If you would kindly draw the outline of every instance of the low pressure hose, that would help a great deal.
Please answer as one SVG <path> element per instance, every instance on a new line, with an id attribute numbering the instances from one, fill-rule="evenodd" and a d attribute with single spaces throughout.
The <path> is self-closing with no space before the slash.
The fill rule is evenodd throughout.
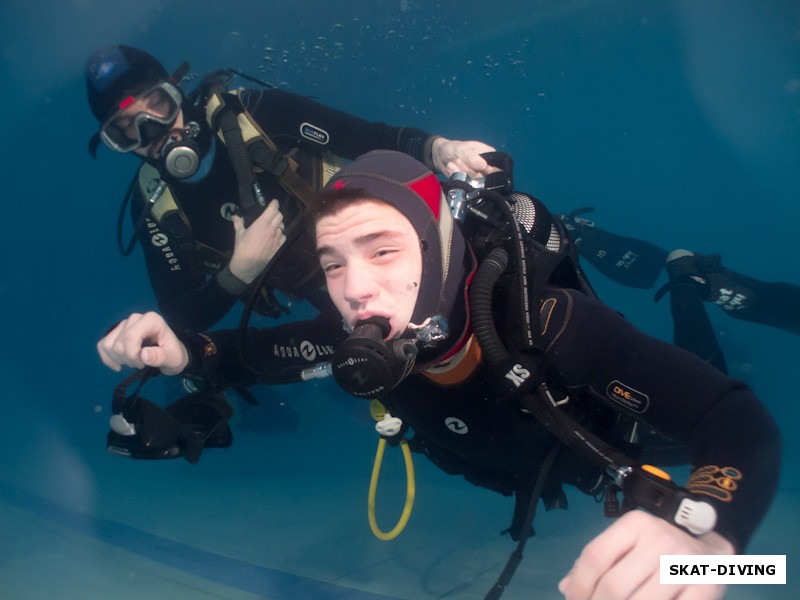
<path id="1" fill-rule="evenodd" d="M 531 395 L 523 400 L 527 409 L 562 441 L 579 454 L 586 457 L 602 471 L 615 471 L 622 465 L 634 463 L 619 451 L 576 423 L 573 419 L 559 409 L 556 402 L 546 385 L 542 384 L 536 395 Z M 505 270 L 508 263 L 508 255 L 504 249 L 498 247 L 492 250 L 481 264 L 475 276 L 469 295 L 470 307 L 474 319 L 473 328 L 487 363 L 491 366 L 496 365 L 507 359 L 510 355 L 499 336 L 494 325 L 492 309 L 492 291 L 498 280 Z"/>
<path id="2" fill-rule="evenodd" d="M 509 257 L 507 252 L 502 248 L 493 248 L 480 264 L 469 291 L 469 299 L 470 309 L 473 316 L 473 329 L 487 363 L 491 366 L 495 365 L 508 358 L 509 354 L 498 335 L 494 326 L 492 306 L 493 290 L 495 285 L 507 268 Z"/>
<path id="3" fill-rule="evenodd" d="M 559 409 L 556 402 L 546 385 L 542 384 L 536 396 L 532 395 L 523 400 L 527 409 L 562 441 L 579 454 L 586 457 L 601 470 L 614 472 L 622 465 L 634 463 L 618 450 L 576 423 L 573 419 Z M 494 325 L 492 309 L 492 290 L 508 264 L 508 255 L 504 249 L 498 247 L 492 250 L 481 264 L 476 274 L 470 290 L 470 307 L 474 319 L 473 328 L 487 362 L 491 366 L 508 359 L 510 355 L 499 336 Z M 537 396 L 542 401 L 534 401 Z"/>

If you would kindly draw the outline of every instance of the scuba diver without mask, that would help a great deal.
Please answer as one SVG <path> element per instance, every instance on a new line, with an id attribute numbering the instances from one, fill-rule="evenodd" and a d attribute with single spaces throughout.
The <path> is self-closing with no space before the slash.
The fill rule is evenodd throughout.
<path id="1" fill-rule="evenodd" d="M 558 269 L 562 283 L 595 296 L 578 267 L 567 238 L 559 224 L 536 198 L 520 193 L 509 194 L 513 188 L 513 163 L 507 154 L 494 152 L 483 156 L 498 170 L 483 179 L 471 180 L 462 173 L 445 184 L 447 195 L 434 174 L 420 169 L 420 164 L 389 152 L 376 151 L 359 158 L 359 169 L 345 168 L 331 180 L 318 206 L 312 209 L 310 217 L 316 227 L 318 251 L 329 292 L 351 334 L 337 349 L 329 368 L 341 387 L 356 397 L 371 398 L 384 396 L 412 372 L 422 373 L 446 360 L 451 367 L 464 358 L 461 354 L 476 324 L 468 318 L 467 289 L 489 249 L 499 245 L 508 247 L 522 265 L 535 259 L 538 271 L 531 275 L 531 284 L 542 285 Z M 349 276 L 342 240 L 352 236 L 359 226 L 366 226 L 371 211 L 377 213 L 373 221 L 396 224 L 371 240 L 361 251 L 380 249 L 379 241 L 388 245 L 379 252 L 393 255 L 392 259 L 364 260 L 353 256 L 366 286 L 360 291 L 358 282 L 345 281 Z M 532 340 L 534 321 L 528 317 L 527 286 L 517 286 L 520 296 L 508 302 L 521 317 L 514 329 L 525 329 L 524 338 Z M 380 289 L 389 263 L 401 271 L 399 282 Z M 415 256 L 422 250 L 422 264 L 411 263 L 398 268 L 396 256 L 408 252 Z M 336 224 L 341 210 L 354 202 L 362 204 L 352 217 Z M 468 197 L 474 215 L 465 224 Z M 323 369 L 309 370 L 305 378 L 317 376 Z M 490 305 L 481 318 L 491 320 Z M 412 247 L 401 251 L 403 239 Z M 350 247 L 358 248 L 357 236 Z M 485 345 L 497 345 L 485 339 Z"/>
<path id="2" fill-rule="evenodd" d="M 535 199 L 513 199 L 519 212 L 498 229 L 491 222 L 493 215 L 476 204 L 469 209 L 490 218 L 474 235 L 456 226 L 436 177 L 422 165 L 398 153 L 376 151 L 363 156 L 334 176 L 315 216 L 317 249 L 337 315 L 323 314 L 313 320 L 253 331 L 247 342 L 250 356 L 264 372 L 293 373 L 297 381 L 309 358 L 276 350 L 306 340 L 313 348 L 341 348 L 347 336 L 340 323 L 376 342 L 372 350 L 383 353 L 382 342 L 401 339 L 430 317 L 446 318 L 450 335 L 419 350 L 409 376 L 401 377 L 410 366 L 403 364 L 384 405 L 421 439 L 422 450 L 440 469 L 506 495 L 531 489 L 528 527 L 540 492 L 546 506 L 560 500 L 560 483 L 569 483 L 588 493 L 597 488 L 597 470 L 604 470 L 623 490 L 641 493 L 646 507 L 663 520 L 639 513 L 623 517 L 590 544 L 639 581 L 653 576 L 653 565 L 635 561 L 644 545 L 651 554 L 669 548 L 695 554 L 729 554 L 744 548 L 766 512 L 776 488 L 780 456 L 779 429 L 752 391 L 684 352 L 641 334 L 616 313 L 569 282 L 577 274 L 561 251 L 569 241 Z M 222 385 L 247 381 L 238 363 L 230 358 L 236 331 L 177 336 L 157 314 L 132 315 L 97 344 L 102 361 L 111 368 L 151 366 L 167 374 L 192 374 Z M 560 437 L 556 413 L 575 417 L 609 435 L 609 417 L 632 414 L 692 447 L 693 473 L 685 490 L 635 465 L 630 471 L 605 469 L 618 455 L 573 428 L 572 440 Z M 484 320 L 473 313 L 481 286 L 498 300 L 487 319 L 502 329 L 508 357 L 484 344 L 469 343 Z M 525 347 L 528 326 L 518 322 L 543 299 L 535 344 L 545 352 L 544 369 L 527 371 Z M 534 258 L 524 287 L 525 261 L 497 262 L 496 246 L 522 257 L 527 249 L 516 243 L 522 236 L 524 226 L 543 262 L 552 250 L 552 270 Z M 527 401 L 542 379 L 557 392 L 543 419 Z M 692 494 L 717 511 L 691 511 L 699 520 L 679 523 L 674 499 L 685 501 Z M 535 293 L 539 278 L 546 278 L 552 285 L 541 298 L 524 296 L 525 291 Z M 472 368 L 447 382 L 449 364 Z M 626 538 L 624 555 L 610 545 L 615 533 Z M 708 489 L 707 473 L 720 474 L 722 488 Z M 343 379 L 361 385 L 366 375 L 356 369 Z M 523 224 L 531 211 L 536 213 L 531 232 Z M 573 571 L 562 583 L 562 587 L 581 578 Z M 586 457 L 569 442 L 585 445 Z M 588 466 L 594 478 L 580 481 Z M 530 529 L 517 531 L 522 543 Z"/>
<path id="3" fill-rule="evenodd" d="M 448 351 L 464 345 L 468 332 L 465 307 L 467 281 L 475 266 L 464 239 L 456 226 L 438 179 L 415 160 L 386 151 L 374 151 L 359 158 L 357 168 L 345 167 L 330 182 L 318 206 L 312 208 L 310 218 L 316 230 L 317 251 L 330 295 L 351 334 L 337 349 L 331 364 L 332 373 L 341 387 L 356 397 L 369 398 L 384 396 L 412 371 L 418 372 L 439 362 Z M 450 256 L 467 257 L 459 264 L 450 263 Z M 342 211 L 354 202 L 359 204 L 357 211 Z M 388 176 L 381 175 L 387 164 L 391 165 Z"/>

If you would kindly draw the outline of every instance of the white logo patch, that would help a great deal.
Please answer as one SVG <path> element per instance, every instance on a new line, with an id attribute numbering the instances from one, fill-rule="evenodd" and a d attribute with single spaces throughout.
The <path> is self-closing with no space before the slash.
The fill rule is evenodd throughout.
<path id="1" fill-rule="evenodd" d="M 234 203 L 228 202 L 223 204 L 220 208 L 220 213 L 223 218 L 229 221 L 232 221 L 232 216 L 238 213 L 238 206 Z"/>
<path id="2" fill-rule="evenodd" d="M 300 127 L 300 133 L 302 137 L 321 145 L 326 145 L 329 141 L 329 134 L 324 130 L 314 125 L 307 122 L 303 122 Z"/>
<path id="3" fill-rule="evenodd" d="M 459 419 L 455 417 L 448 417 L 445 421 L 446 427 L 453 432 L 460 435 L 464 435 L 468 433 L 468 426 L 464 422 Z"/>
<path id="4" fill-rule="evenodd" d="M 317 355 L 316 349 L 312 343 L 308 341 L 303 341 L 300 345 L 300 352 L 303 358 L 309 361 L 313 361 Z"/>

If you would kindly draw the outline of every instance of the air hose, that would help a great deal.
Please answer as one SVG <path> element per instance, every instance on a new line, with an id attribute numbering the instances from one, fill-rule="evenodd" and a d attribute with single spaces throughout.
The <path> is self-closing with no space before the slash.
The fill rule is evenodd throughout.
<path id="1" fill-rule="evenodd" d="M 487 363 L 491 366 L 497 365 L 508 357 L 508 353 L 496 332 L 493 321 L 492 304 L 494 286 L 507 267 L 509 259 L 508 253 L 502 248 L 498 247 L 493 249 L 480 264 L 469 291 L 469 297 L 470 309 L 473 315 L 473 329 Z"/>

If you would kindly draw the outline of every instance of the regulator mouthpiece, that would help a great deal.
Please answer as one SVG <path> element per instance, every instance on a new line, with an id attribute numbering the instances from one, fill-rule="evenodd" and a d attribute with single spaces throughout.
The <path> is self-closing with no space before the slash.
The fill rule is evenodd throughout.
<path id="1" fill-rule="evenodd" d="M 195 139 L 199 132 L 199 125 L 191 121 L 178 135 L 171 133 L 162 147 L 161 152 L 161 161 L 164 169 L 168 174 L 177 179 L 186 179 L 191 177 L 198 171 L 201 160 L 201 154 L 199 146 Z"/>
<path id="2" fill-rule="evenodd" d="M 350 335 L 337 349 L 331 364 L 331 371 L 339 386 L 352 395 L 361 398 L 370 399 L 383 397 L 401 382 L 410 372 L 414 365 L 419 348 L 433 345 L 447 338 L 449 329 L 445 319 L 440 316 L 433 316 L 419 326 L 409 325 L 409 337 L 385 340 L 391 330 L 389 320 L 384 317 L 374 317 L 358 322 Z"/>
<path id="3" fill-rule="evenodd" d="M 332 361 L 332 372 L 335 379 L 342 388 L 353 396 L 368 399 L 382 397 L 394 388 L 410 371 L 414 363 L 417 352 L 415 341 L 410 339 L 383 340 L 392 331 L 389 322 L 385 317 L 373 317 L 357 323 L 349 337 L 338 347 Z"/>

